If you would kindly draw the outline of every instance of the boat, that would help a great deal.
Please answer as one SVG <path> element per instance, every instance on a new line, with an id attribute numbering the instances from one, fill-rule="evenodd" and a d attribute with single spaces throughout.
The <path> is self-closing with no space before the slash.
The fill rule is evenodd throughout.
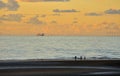
<path id="1" fill-rule="evenodd" d="M 40 34 L 37 34 L 37 36 L 44 36 L 46 34 L 42 33 L 38 33 Z"/>

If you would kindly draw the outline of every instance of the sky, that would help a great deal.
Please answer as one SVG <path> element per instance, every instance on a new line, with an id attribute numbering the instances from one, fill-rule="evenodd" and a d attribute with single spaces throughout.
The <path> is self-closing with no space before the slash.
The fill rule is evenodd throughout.
<path id="1" fill-rule="evenodd" d="M 0 35 L 36 35 L 39 33 L 45 33 L 45 35 L 50 35 L 50 36 L 54 35 L 59 36 L 59 35 L 68 36 L 120 36 L 120 0 L 0 0 Z"/>

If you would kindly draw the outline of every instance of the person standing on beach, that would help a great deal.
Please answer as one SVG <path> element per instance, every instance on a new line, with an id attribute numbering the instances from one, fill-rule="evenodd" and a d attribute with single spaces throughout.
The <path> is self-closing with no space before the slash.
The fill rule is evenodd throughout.
<path id="1" fill-rule="evenodd" d="M 77 58 L 77 57 L 76 55 L 75 58 L 75 62 Z"/>
<path id="2" fill-rule="evenodd" d="M 84 55 L 84 60 L 86 60 L 86 57 Z"/>
<path id="3" fill-rule="evenodd" d="M 80 56 L 80 60 L 82 60 L 82 56 Z"/>

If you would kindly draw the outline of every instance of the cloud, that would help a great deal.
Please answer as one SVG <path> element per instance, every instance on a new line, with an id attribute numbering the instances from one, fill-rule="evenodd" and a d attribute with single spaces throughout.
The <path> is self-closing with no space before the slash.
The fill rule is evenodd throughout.
<path id="1" fill-rule="evenodd" d="M 41 15 L 41 17 L 46 17 L 48 15 Z"/>
<path id="2" fill-rule="evenodd" d="M 71 0 L 20 0 L 18 1 L 30 2 L 67 2 Z"/>
<path id="3" fill-rule="evenodd" d="M 51 23 L 56 24 L 58 22 L 55 21 L 51 21 Z"/>
<path id="4" fill-rule="evenodd" d="M 27 23 L 38 25 L 44 24 L 45 23 L 41 21 L 37 18 L 40 16 L 34 16 L 36 17 L 32 17 Z"/>
<path id="5" fill-rule="evenodd" d="M 17 1 L 15 0 L 9 0 L 7 1 L 9 2 L 5 3 L 2 1 L 0 1 L 0 9 L 6 9 L 10 11 L 14 11 L 18 10 L 19 6 L 20 7 Z"/>
<path id="6" fill-rule="evenodd" d="M 60 14 L 54 13 L 56 14 L 52 14 L 52 16 L 61 16 L 61 14 Z"/>
<path id="7" fill-rule="evenodd" d="M 77 21 L 73 21 L 74 24 L 79 22 Z"/>
<path id="8" fill-rule="evenodd" d="M 22 19 L 23 15 L 19 14 L 10 14 L 8 15 L 4 15 L 0 16 L 0 21 L 15 21 L 20 22 Z"/>
<path id="9" fill-rule="evenodd" d="M 8 0 L 8 3 L 6 5 L 7 9 L 12 11 L 16 11 L 19 7 L 19 5 L 17 1 L 15 0 Z"/>
<path id="10" fill-rule="evenodd" d="M 1 1 L 0 2 L 0 9 L 7 7 L 6 6 L 6 4 Z"/>
<path id="11" fill-rule="evenodd" d="M 74 9 L 62 10 L 58 9 L 54 9 L 53 12 L 54 12 L 58 13 L 56 12 L 61 13 L 70 13 L 79 12 L 81 12 Z"/>
<path id="12" fill-rule="evenodd" d="M 84 15 L 89 16 L 101 16 L 103 15 L 98 13 L 92 12 L 91 13 L 87 13 Z"/>
<path id="13" fill-rule="evenodd" d="M 116 10 L 117 9 L 110 9 L 103 12 L 106 14 L 120 14 L 120 9 Z"/>

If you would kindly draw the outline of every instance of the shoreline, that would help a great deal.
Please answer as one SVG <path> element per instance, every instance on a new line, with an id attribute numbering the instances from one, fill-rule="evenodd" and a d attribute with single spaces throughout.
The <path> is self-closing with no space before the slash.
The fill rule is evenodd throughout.
<path id="1" fill-rule="evenodd" d="M 0 61 L 0 76 L 77 76 L 84 75 L 82 76 L 98 75 L 120 75 L 120 60 L 81 60 L 77 61 L 73 60 L 51 60 L 47 59 L 49 60 L 19 60 L 13 61 L 15 60 L 11 61 Z"/>
<path id="2" fill-rule="evenodd" d="M 10 65 L 8 66 L 14 65 L 18 66 L 19 65 L 33 65 L 31 64 L 36 65 L 42 66 L 45 65 L 51 65 L 49 66 L 54 65 L 64 65 L 73 66 L 71 65 L 80 66 L 115 66 L 120 67 L 119 63 L 120 65 L 120 60 L 65 60 L 57 59 L 59 60 L 55 59 L 29 59 L 27 60 L 0 60 L 0 66 L 5 65 Z"/>

